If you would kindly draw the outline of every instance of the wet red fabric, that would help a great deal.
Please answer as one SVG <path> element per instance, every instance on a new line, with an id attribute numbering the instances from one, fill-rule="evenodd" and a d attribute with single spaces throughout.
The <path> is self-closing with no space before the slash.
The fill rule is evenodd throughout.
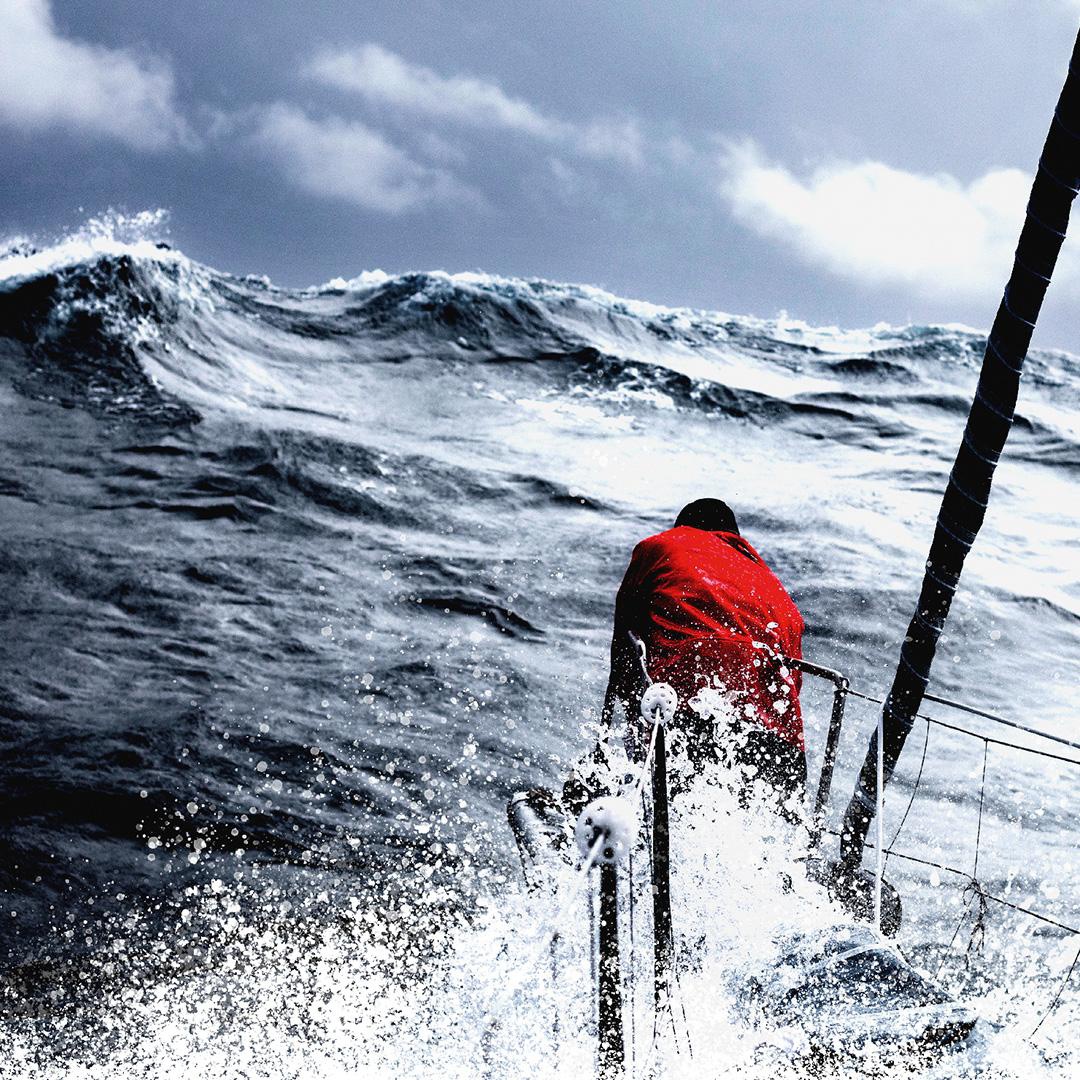
<path id="1" fill-rule="evenodd" d="M 671 682 L 684 703 L 706 684 L 726 688 L 738 714 L 772 731 L 802 750 L 804 746 L 800 702 L 801 675 L 787 668 L 778 657 L 800 658 L 804 622 L 793 600 L 756 550 L 742 536 L 680 526 L 653 536 L 637 544 L 616 601 L 616 629 L 632 629 L 646 644 L 649 672 L 653 679 Z"/>

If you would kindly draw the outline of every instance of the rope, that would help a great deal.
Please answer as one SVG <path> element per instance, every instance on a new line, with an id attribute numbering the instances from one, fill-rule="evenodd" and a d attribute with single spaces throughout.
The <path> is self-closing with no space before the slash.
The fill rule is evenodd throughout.
<path id="1" fill-rule="evenodd" d="M 686 1041 L 688 1055 L 693 1059 L 693 1053 L 687 1016 L 685 1008 L 685 998 L 679 977 L 678 966 L 674 962 L 673 955 L 671 969 L 678 996 L 679 1009 L 682 1015 L 683 1029 Z M 668 1011 L 671 1016 L 673 1033 L 678 1047 L 678 1036 L 675 1023 L 674 1011 L 669 1005 Z M 673 920 L 671 929 L 672 945 L 672 952 L 674 955 L 674 944 L 675 934 Z"/>
<path id="2" fill-rule="evenodd" d="M 965 889 L 965 893 L 970 893 L 973 900 L 978 902 L 978 912 L 973 923 L 968 945 L 965 951 L 965 968 L 970 970 L 970 959 L 973 950 L 976 954 L 981 953 L 985 940 L 985 929 L 988 912 L 987 895 L 981 883 L 974 879 Z"/>
<path id="3" fill-rule="evenodd" d="M 536 947 L 526 960 L 518 966 L 517 978 L 512 978 L 489 1002 L 484 1011 L 490 1022 L 495 1022 L 505 1006 L 536 967 L 551 943 L 568 914 L 602 849 L 605 838 L 601 835 L 596 838 L 574 878 L 561 903 L 550 917 L 539 924 L 537 931 L 539 939 Z M 593 917 L 593 906 L 590 901 L 590 923 Z"/>
<path id="4" fill-rule="evenodd" d="M 1080 949 L 1078 949 L 1068 970 L 1049 1006 L 1028 1038 L 1033 1039 L 1049 1016 L 1054 1012 L 1060 1000 L 1062 994 L 1072 975 L 1073 971 L 1080 960 Z"/>
<path id="5" fill-rule="evenodd" d="M 893 848 L 905 824 L 913 804 L 921 782 L 926 761 L 931 721 L 927 720 L 925 731 L 924 743 L 919 768 L 914 782 L 909 800 L 907 805 L 888 848 L 886 849 L 885 862 L 886 867 Z"/>
<path id="6" fill-rule="evenodd" d="M 964 921 L 967 916 L 973 900 L 969 899 L 966 904 L 947 947 L 943 952 L 939 960 L 934 977 L 936 981 L 944 965 L 945 960 L 952 949 Z M 967 890 L 965 890 L 965 897 L 967 894 Z"/>
<path id="7" fill-rule="evenodd" d="M 642 797 L 644 780 L 648 772 L 655 749 L 660 722 L 658 717 L 653 724 L 645 758 L 641 766 L 637 779 L 630 796 L 631 801 L 636 801 Z"/>
<path id="8" fill-rule="evenodd" d="M 628 636 L 634 646 L 637 653 L 646 685 L 651 687 L 653 680 L 648 670 L 647 663 L 646 647 L 643 639 L 633 632 L 628 630 Z"/>
<path id="9" fill-rule="evenodd" d="M 646 1058 L 646 1065 L 651 1060 L 657 1044 L 659 1035 L 659 1012 L 654 1009 L 651 1041 L 649 1051 Z M 652 880 L 654 870 L 653 849 L 651 833 L 651 829 L 646 818 L 646 841 L 649 863 L 649 880 Z M 655 936 L 655 924 L 653 930 Z"/>
<path id="10" fill-rule="evenodd" d="M 984 806 L 986 773 L 989 748 L 989 741 L 984 738 L 984 750 L 978 809 L 977 829 L 972 877 L 973 882 L 977 880 L 978 866 L 980 852 L 981 832 Z"/>
<path id="11" fill-rule="evenodd" d="M 552 936 L 550 949 L 551 969 L 551 979 L 553 999 L 558 999 L 558 977 L 559 971 L 557 949 L 559 934 Z M 552 1048 L 553 1054 L 557 1054 L 560 1041 L 560 1022 L 559 1009 L 552 1009 Z"/>
<path id="12" fill-rule="evenodd" d="M 653 1036 L 649 1046 L 648 1052 L 643 1063 L 641 1076 L 645 1077 L 649 1077 L 649 1070 L 657 1045 L 657 1035 L 654 1021 Z"/>

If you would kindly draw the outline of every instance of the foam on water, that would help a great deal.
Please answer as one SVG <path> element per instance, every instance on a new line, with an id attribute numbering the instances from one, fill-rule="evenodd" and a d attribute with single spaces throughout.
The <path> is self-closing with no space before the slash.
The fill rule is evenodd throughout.
<path id="1" fill-rule="evenodd" d="M 6 241 L 0 251 L 0 282 L 6 287 L 82 264 L 89 265 L 102 258 L 128 257 L 151 262 L 176 263 L 189 261 L 163 243 L 160 238 L 166 232 L 168 213 L 159 209 L 128 216 L 114 211 L 90 219 L 78 230 L 56 243 L 40 248 L 24 236 Z"/>

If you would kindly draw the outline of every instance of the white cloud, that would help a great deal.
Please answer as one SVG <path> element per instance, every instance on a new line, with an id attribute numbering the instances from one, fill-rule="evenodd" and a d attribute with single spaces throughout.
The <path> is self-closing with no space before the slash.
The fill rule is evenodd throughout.
<path id="1" fill-rule="evenodd" d="M 138 149 L 157 149 L 190 139 L 185 123 L 177 112 L 174 99 L 174 80 L 168 64 L 152 58 L 139 58 L 126 51 L 102 47 L 63 38 L 57 32 L 47 0 L 0 0 L 0 121 L 28 130 L 59 128 L 118 139 Z"/>
<path id="2" fill-rule="evenodd" d="M 641 134 L 634 120 L 594 120 L 577 125 L 548 116 L 523 99 L 510 96 L 496 83 L 469 76 L 443 76 L 428 68 L 414 64 L 373 42 L 353 49 L 326 49 L 315 55 L 306 68 L 307 75 L 326 85 L 359 94 L 370 102 L 478 128 L 506 130 L 544 141 L 564 143 L 584 156 L 620 160 L 634 165 L 640 162 L 643 150 Z"/>
<path id="3" fill-rule="evenodd" d="M 314 57 L 307 68 L 311 76 L 328 85 L 356 92 L 371 100 L 392 104 L 410 110 L 481 126 L 500 127 L 542 137 L 552 137 L 556 134 L 555 125 L 524 101 L 509 97 L 497 84 L 462 76 L 446 78 L 427 68 L 407 63 L 403 58 L 376 44 L 367 44 L 352 50 L 324 50 Z"/>
<path id="4" fill-rule="evenodd" d="M 633 119 L 606 119 L 591 121 L 584 125 L 573 129 L 569 141 L 582 156 L 604 159 L 620 160 L 627 164 L 638 165 L 644 160 L 645 146 L 640 129 Z"/>
<path id="5" fill-rule="evenodd" d="M 805 259 L 858 282 L 901 284 L 921 294 L 983 297 L 1001 286 L 1009 272 L 1030 188 L 1031 175 L 1017 169 L 993 169 L 967 185 L 947 174 L 927 175 L 901 170 L 879 162 L 837 163 L 816 168 L 807 178 L 798 177 L 785 167 L 767 162 L 752 143 L 729 147 L 721 156 L 721 191 L 739 221 L 759 234 L 790 246 Z"/>
<path id="6" fill-rule="evenodd" d="M 447 172 L 422 165 L 364 124 L 334 117 L 316 120 L 295 106 L 278 103 L 256 111 L 252 141 L 275 159 L 284 174 L 301 188 L 318 195 L 344 199 L 369 209 L 396 214 L 438 202 L 472 200 L 476 198 Z"/>

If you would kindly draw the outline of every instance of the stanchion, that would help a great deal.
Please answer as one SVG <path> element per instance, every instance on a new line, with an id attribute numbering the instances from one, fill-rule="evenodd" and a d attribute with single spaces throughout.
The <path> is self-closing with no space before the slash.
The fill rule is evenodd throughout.
<path id="1" fill-rule="evenodd" d="M 618 796 L 596 798 L 582 810 L 575 827 L 575 838 L 579 850 L 585 858 L 581 872 L 588 874 L 593 866 L 599 866 L 599 932 L 591 941 L 598 942 L 598 961 L 595 968 L 597 1037 L 597 1080 L 620 1080 L 624 1073 L 625 1047 L 623 1024 L 622 976 L 619 941 L 617 868 L 634 842 L 637 826 L 634 804 Z"/>
<path id="2" fill-rule="evenodd" d="M 652 777 L 654 822 L 653 833 L 653 870 L 654 918 L 659 929 L 656 935 L 656 1011 L 667 1007 L 672 935 L 668 873 L 668 818 L 665 726 L 674 716 L 679 700 L 670 685 L 650 682 L 641 700 L 641 716 L 651 727 L 650 743 L 633 786 L 622 795 L 596 798 L 582 810 L 575 827 L 575 841 L 585 859 L 584 872 L 594 865 L 600 866 L 600 891 L 599 960 L 596 973 L 598 1050 L 597 1057 L 598 1080 L 621 1080 L 625 1073 L 622 977 L 619 942 L 617 864 L 624 859 L 635 841 L 642 790 L 647 775 Z"/>
<path id="3" fill-rule="evenodd" d="M 617 869 L 615 865 L 601 864 L 600 871 L 599 957 L 597 987 L 598 1011 L 598 1051 L 597 1070 L 598 1080 L 620 1080 L 624 1073 L 625 1051 L 623 1024 L 622 982 L 619 943 Z"/>
<path id="4" fill-rule="evenodd" d="M 652 842 L 652 876 L 654 943 L 654 989 L 657 1026 L 662 1012 L 670 1007 L 670 981 L 672 966 L 672 920 L 669 867 L 670 863 L 668 798 L 666 748 L 666 732 L 663 724 L 657 724 L 652 770 L 652 795 L 653 817 Z"/>

